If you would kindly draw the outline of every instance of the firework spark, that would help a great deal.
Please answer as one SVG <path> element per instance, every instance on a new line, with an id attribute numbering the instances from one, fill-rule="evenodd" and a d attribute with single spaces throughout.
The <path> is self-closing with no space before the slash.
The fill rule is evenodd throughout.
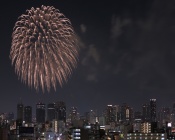
<path id="1" fill-rule="evenodd" d="M 68 78 L 71 74 L 73 69 L 76 68 L 78 56 L 78 51 L 77 38 L 72 26 L 70 20 L 63 15 L 60 11 L 52 6 L 41 6 L 41 8 L 32 8 L 26 11 L 27 14 L 24 14 L 19 17 L 14 27 L 12 35 L 12 44 L 10 52 L 10 58 L 12 61 L 12 65 L 15 65 L 15 70 L 19 78 L 26 84 L 30 87 L 34 87 L 37 91 L 41 87 L 43 92 L 45 91 L 45 87 L 49 92 L 52 86 L 56 91 L 56 86 L 57 80 L 62 87 L 64 82 L 67 82 Z"/>

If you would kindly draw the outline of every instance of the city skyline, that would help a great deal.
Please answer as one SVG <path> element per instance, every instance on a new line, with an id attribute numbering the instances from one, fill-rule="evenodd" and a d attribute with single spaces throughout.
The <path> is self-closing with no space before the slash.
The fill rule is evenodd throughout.
<path id="1" fill-rule="evenodd" d="M 95 111 L 97 116 L 103 115 L 104 111 L 109 107 L 113 107 L 117 108 L 118 111 L 122 111 L 122 107 L 125 110 L 127 110 L 127 108 L 132 110 L 133 114 L 134 117 L 136 112 L 136 114 L 140 112 L 141 114 L 142 115 L 146 117 L 145 120 L 145 122 L 148 118 L 152 120 L 153 122 L 156 121 L 157 116 L 161 110 L 162 111 L 164 109 L 169 109 L 169 113 L 172 114 L 174 114 L 174 110 L 175 102 L 171 105 L 173 106 L 163 106 L 165 105 L 158 106 L 157 104 L 157 100 L 155 99 L 150 99 L 146 101 L 139 105 L 138 104 L 138 109 L 133 108 L 133 106 L 125 102 L 124 102 L 121 104 L 106 104 L 102 110 L 95 109 L 91 108 L 90 110 L 83 110 L 83 112 L 80 112 L 79 108 L 75 106 L 67 106 L 66 102 L 62 101 L 46 102 L 44 102 L 40 101 L 36 103 L 34 108 L 33 109 L 31 105 L 27 105 L 20 100 L 17 104 L 16 102 L 16 109 L 11 112 L 8 111 L 4 112 L 0 112 L 0 114 L 9 114 L 13 113 L 16 120 L 25 120 L 25 110 L 27 114 L 30 110 L 32 115 L 31 117 L 34 118 L 37 116 L 37 110 L 39 105 L 39 109 L 41 108 L 45 110 L 45 120 L 53 118 L 53 109 L 59 108 L 58 107 L 60 103 L 61 106 L 62 102 L 65 107 L 65 113 L 68 114 L 70 113 L 70 110 L 76 108 L 76 112 L 81 116 L 83 116 L 88 112 Z"/>
<path id="2" fill-rule="evenodd" d="M 175 92 L 175 73 L 174 75 L 175 66 L 174 62 L 175 58 L 175 43 L 174 39 L 175 35 L 175 19 L 173 13 L 175 12 L 174 1 L 172 0 L 165 2 L 162 0 L 154 0 L 142 1 L 136 0 L 132 1 L 126 0 L 122 1 L 100 2 L 94 2 L 90 1 L 84 2 L 78 0 L 70 2 L 58 0 L 46 1 L 32 1 L 28 0 L 24 1 L 20 0 L 18 1 L 6 2 L 1 9 L 1 19 L 0 34 L 1 40 L 0 63 L 0 90 L 2 98 L 0 98 L 0 112 L 13 112 L 16 108 L 16 103 L 21 99 L 26 106 L 30 105 L 33 109 L 38 101 L 49 103 L 60 100 L 65 101 L 68 106 L 76 106 L 81 114 L 85 110 L 89 110 L 93 109 L 102 110 L 107 104 L 121 104 L 125 102 L 137 110 L 139 110 L 138 106 L 145 101 L 152 99 L 157 99 L 157 105 L 161 107 L 162 103 L 166 107 L 171 106 L 175 100 L 173 97 Z M 45 5 L 53 6 L 58 9 L 71 21 L 72 25 L 80 40 L 80 54 L 77 69 L 73 71 L 73 75 L 68 79 L 68 83 L 61 88 L 58 84 L 56 93 L 53 88 L 49 93 L 36 92 L 35 90 L 22 83 L 15 73 L 9 57 L 12 39 L 12 34 L 13 28 L 19 16 L 32 7 L 39 7 Z"/>
<path id="3" fill-rule="evenodd" d="M 102 115 L 97 115 L 97 111 L 93 110 L 87 111 L 82 117 L 78 112 L 76 107 L 71 107 L 67 113 L 67 108 L 65 102 L 61 101 L 47 105 L 43 103 L 39 102 L 36 106 L 36 119 L 34 116 L 32 119 L 32 111 L 30 106 L 24 106 L 21 102 L 17 104 L 17 109 L 18 115 L 17 120 L 12 113 L 0 114 L 1 127 L 1 131 L 4 135 L 0 135 L 0 138 L 7 140 L 7 136 L 10 139 L 14 137 L 27 137 L 34 138 L 43 137 L 51 139 L 54 137 L 58 137 L 62 139 L 72 138 L 79 139 L 87 139 L 87 140 L 91 137 L 96 140 L 97 139 L 101 140 L 101 138 L 108 137 L 112 138 L 117 137 L 121 139 L 144 139 L 164 139 L 168 138 L 173 139 L 174 137 L 175 127 L 174 110 L 175 102 L 172 107 L 173 108 L 163 107 L 157 113 L 157 103 L 156 99 L 150 99 L 148 104 L 143 104 L 141 112 L 132 110 L 133 108 L 125 103 L 121 105 L 107 105 Z M 8 131 L 10 132 L 8 136 Z M 83 133 L 86 132 L 86 134 Z"/>

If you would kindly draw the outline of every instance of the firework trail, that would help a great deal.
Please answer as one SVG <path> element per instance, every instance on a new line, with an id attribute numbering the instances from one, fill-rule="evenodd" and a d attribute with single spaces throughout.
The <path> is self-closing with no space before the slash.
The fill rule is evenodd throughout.
<path id="1" fill-rule="evenodd" d="M 13 63 L 11 64 L 15 66 L 15 70 L 19 78 L 26 84 L 30 87 L 34 87 L 38 91 L 41 86 L 43 93 L 46 87 L 48 92 L 52 86 L 56 91 L 56 86 L 57 80 L 62 87 L 64 82 L 67 82 L 68 78 L 71 74 L 73 69 L 76 68 L 78 56 L 78 52 L 77 37 L 75 33 L 71 24 L 70 20 L 63 15 L 60 11 L 52 6 L 43 6 L 42 4 L 41 8 L 32 8 L 26 11 L 27 14 L 24 14 L 19 17 L 14 27 L 12 35 L 12 43 L 10 53 L 10 58 Z"/>

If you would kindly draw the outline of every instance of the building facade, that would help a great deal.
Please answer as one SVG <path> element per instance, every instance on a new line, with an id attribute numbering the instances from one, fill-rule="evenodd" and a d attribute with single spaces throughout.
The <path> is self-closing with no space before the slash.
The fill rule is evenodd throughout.
<path id="1" fill-rule="evenodd" d="M 43 103 L 37 103 L 36 106 L 36 122 L 39 123 L 45 123 L 45 104 Z"/>
<path id="2" fill-rule="evenodd" d="M 24 109 L 24 119 L 25 123 L 31 123 L 32 121 L 32 107 L 30 106 L 25 106 Z"/>
<path id="3" fill-rule="evenodd" d="M 22 122 L 23 121 L 24 109 L 24 105 L 22 103 L 18 103 L 20 104 L 17 104 L 17 120 L 21 121 Z"/>
<path id="4" fill-rule="evenodd" d="M 55 118 L 55 103 L 49 103 L 47 106 L 47 120 L 49 121 L 53 121 Z"/>
<path id="5" fill-rule="evenodd" d="M 59 121 L 63 121 L 66 122 L 66 106 L 65 102 L 61 101 L 57 102 L 56 101 L 55 108 L 55 119 Z"/>
<path id="6" fill-rule="evenodd" d="M 126 137 L 126 140 L 166 140 L 167 138 L 167 137 L 166 133 L 128 133 Z"/>
<path id="7" fill-rule="evenodd" d="M 145 122 L 150 121 L 150 105 L 148 104 L 143 104 L 142 107 L 142 120 Z"/>
<path id="8" fill-rule="evenodd" d="M 156 114 L 156 99 L 150 99 L 150 118 L 151 122 L 156 122 L 157 121 Z"/>

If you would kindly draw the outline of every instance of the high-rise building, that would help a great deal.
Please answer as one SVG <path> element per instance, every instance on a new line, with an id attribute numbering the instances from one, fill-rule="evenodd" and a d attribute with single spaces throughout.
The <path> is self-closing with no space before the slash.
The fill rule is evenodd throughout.
<path id="1" fill-rule="evenodd" d="M 126 122 L 127 121 L 131 121 L 133 118 L 133 109 L 130 107 L 125 103 L 124 102 L 120 109 L 120 121 Z"/>
<path id="2" fill-rule="evenodd" d="M 156 122 L 156 99 L 150 99 L 150 116 L 151 122 Z"/>
<path id="3" fill-rule="evenodd" d="M 145 122 L 141 123 L 141 133 L 151 133 L 151 123 L 149 122 Z"/>
<path id="4" fill-rule="evenodd" d="M 14 120 L 14 114 L 15 113 L 12 112 L 8 113 L 8 117 L 6 118 L 10 121 Z"/>
<path id="5" fill-rule="evenodd" d="M 55 115 L 55 119 L 59 121 L 63 121 L 66 122 L 66 106 L 65 102 L 61 101 L 57 102 L 56 101 L 55 108 L 55 112 L 56 110 Z"/>
<path id="6" fill-rule="evenodd" d="M 53 121 L 55 118 L 55 103 L 49 103 L 47 106 L 47 120 L 49 121 Z"/>
<path id="7" fill-rule="evenodd" d="M 134 114 L 134 119 L 142 119 L 142 115 L 140 111 L 135 111 Z"/>
<path id="8" fill-rule="evenodd" d="M 77 108 L 75 107 L 71 107 L 69 115 L 70 121 L 72 122 L 76 120 L 78 120 L 78 115 Z"/>
<path id="9" fill-rule="evenodd" d="M 142 120 L 145 122 L 149 122 L 150 120 L 150 105 L 148 104 L 143 104 L 142 109 Z"/>
<path id="10" fill-rule="evenodd" d="M 115 117 L 115 121 L 118 122 L 119 122 L 120 114 L 120 110 L 119 105 L 114 105 L 113 108 L 114 113 Z"/>
<path id="11" fill-rule="evenodd" d="M 126 121 L 132 121 L 133 119 L 133 108 L 132 108 L 128 106 L 126 109 Z"/>
<path id="12" fill-rule="evenodd" d="M 115 118 L 116 120 L 114 109 L 112 105 L 107 105 L 105 116 L 106 120 L 106 124 L 108 125 L 113 122 L 115 122 Z"/>
<path id="13" fill-rule="evenodd" d="M 141 121 L 142 123 L 141 119 L 136 119 L 135 117 L 133 124 L 133 132 L 137 132 L 140 133 L 141 131 Z"/>
<path id="14" fill-rule="evenodd" d="M 25 123 L 31 123 L 32 121 L 32 107 L 30 106 L 25 106 L 24 109 L 24 119 Z"/>
<path id="15" fill-rule="evenodd" d="M 24 107 L 22 103 L 18 103 L 17 106 L 17 120 L 22 122 L 23 120 L 24 111 Z"/>
<path id="16" fill-rule="evenodd" d="M 166 122 L 171 122 L 171 115 L 170 108 L 168 107 L 162 107 L 158 112 L 157 120 L 159 121 L 159 125 L 162 126 L 166 126 Z"/>
<path id="17" fill-rule="evenodd" d="M 127 104 L 125 103 L 123 103 L 120 108 L 120 121 L 126 121 L 126 112 Z"/>
<path id="18" fill-rule="evenodd" d="M 0 123 L 6 120 L 7 118 L 6 114 L 5 113 L 1 113 L 3 114 L 0 114 Z"/>
<path id="19" fill-rule="evenodd" d="M 43 103 L 39 103 L 37 104 L 36 105 L 36 122 L 39 123 L 45 123 L 45 104 Z"/>
<path id="20" fill-rule="evenodd" d="M 57 120 L 53 120 L 52 123 L 52 127 L 54 132 L 57 133 L 59 130 L 59 126 L 58 128 L 59 125 Z"/>
<path id="21" fill-rule="evenodd" d="M 95 124 L 96 123 L 97 113 L 96 111 L 92 110 L 90 110 L 89 114 L 89 118 L 90 122 L 89 120 L 90 124 Z"/>
<path id="22" fill-rule="evenodd" d="M 103 116 L 99 116 L 99 125 L 104 126 L 105 126 L 105 117 Z"/>
<path id="23" fill-rule="evenodd" d="M 89 112 L 85 112 L 84 115 L 86 124 L 87 123 L 91 122 L 90 121 L 90 113 Z"/>

